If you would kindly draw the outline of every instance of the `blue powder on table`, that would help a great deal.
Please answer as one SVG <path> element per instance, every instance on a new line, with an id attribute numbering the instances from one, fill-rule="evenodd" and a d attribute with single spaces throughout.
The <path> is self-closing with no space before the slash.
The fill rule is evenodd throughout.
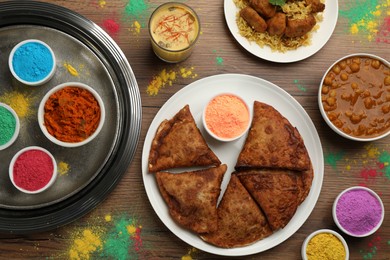
<path id="1" fill-rule="evenodd" d="M 29 42 L 22 45 L 15 51 L 12 62 L 13 62 L 13 68 L 16 74 L 23 80 L 30 82 L 35 82 L 39 81 L 43 79 L 49 74 L 52 69 L 54 61 L 51 53 L 48 48 L 40 43 L 36 42 Z"/>

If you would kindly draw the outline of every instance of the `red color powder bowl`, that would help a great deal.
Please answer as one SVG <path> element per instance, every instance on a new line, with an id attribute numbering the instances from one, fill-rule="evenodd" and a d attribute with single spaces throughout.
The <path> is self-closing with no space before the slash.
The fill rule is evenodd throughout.
<path id="1" fill-rule="evenodd" d="M 11 181 L 16 188 L 24 193 L 33 194 L 40 193 L 47 189 L 53 184 L 57 177 L 57 164 L 52 154 L 43 148 L 36 146 L 30 146 L 19 151 L 12 159 L 9 168 L 9 174 Z"/>

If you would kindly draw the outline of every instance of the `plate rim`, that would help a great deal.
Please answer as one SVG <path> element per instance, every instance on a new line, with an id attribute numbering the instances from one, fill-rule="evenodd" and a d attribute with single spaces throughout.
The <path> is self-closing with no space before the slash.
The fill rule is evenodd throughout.
<path id="1" fill-rule="evenodd" d="M 313 47 L 312 43 L 308 46 L 301 46 L 296 50 L 292 50 L 282 53 L 274 51 L 268 46 L 261 47 L 254 42 L 250 42 L 244 37 L 239 34 L 238 29 L 235 18 L 236 14 L 238 10 L 233 0 L 224 0 L 224 14 L 227 25 L 230 32 L 238 43 L 247 51 L 253 55 L 259 58 L 273 62 L 280 63 L 291 63 L 300 61 L 308 58 L 320 51 L 330 39 L 337 25 L 339 8 L 338 0 L 326 0 L 331 4 L 333 9 L 329 11 L 329 8 L 325 8 L 324 12 L 324 16 L 327 15 L 331 16 L 333 19 L 329 22 L 330 28 L 327 33 L 325 38 L 323 35 L 319 35 L 319 33 L 327 28 L 323 28 L 324 24 L 322 20 L 319 31 L 313 32 L 313 36 L 321 37 L 321 41 L 319 45 Z M 300 52 L 304 55 L 297 57 L 291 55 L 295 52 Z M 236 10 L 233 15 L 232 7 Z M 259 50 L 266 53 L 258 53 Z M 311 51 L 304 51 L 308 49 Z M 232 21 L 232 15 L 234 18 Z"/>
<path id="2" fill-rule="evenodd" d="M 177 92 L 169 99 L 163 105 L 153 119 L 146 134 L 142 152 L 142 162 L 141 162 L 143 181 L 144 185 L 150 204 L 158 217 L 170 231 L 183 241 L 206 252 L 218 255 L 229 256 L 240 256 L 249 255 L 262 252 L 274 247 L 283 242 L 295 233 L 305 222 L 315 207 L 321 191 L 323 181 L 324 169 L 324 162 L 321 142 L 317 131 L 313 122 L 305 110 L 294 97 L 284 90 L 273 83 L 257 77 L 245 74 L 225 73 L 227 74 L 219 74 L 203 78 L 189 84 Z M 150 149 L 150 144 L 158 125 L 162 121 L 160 117 L 164 115 L 164 107 L 169 106 L 174 106 L 175 100 L 182 97 L 183 92 L 193 89 L 199 89 L 203 84 L 213 80 L 222 80 L 231 77 L 241 80 L 250 80 L 254 81 L 258 84 L 265 83 L 271 87 L 275 87 L 275 91 L 283 93 L 284 97 L 289 99 L 303 114 L 301 115 L 310 121 L 304 123 L 310 128 L 315 130 L 314 136 L 317 150 L 311 152 L 320 155 L 316 158 L 317 164 L 312 166 L 316 169 L 318 167 L 319 172 L 314 177 L 318 184 L 315 190 L 312 188 L 309 194 L 315 201 L 308 208 L 303 221 L 302 220 L 298 227 L 294 227 L 294 231 L 286 237 L 275 242 L 270 246 L 263 250 L 253 249 L 252 247 L 261 241 L 261 240 L 245 247 L 227 249 L 216 247 L 205 242 L 195 234 L 182 228 L 171 219 L 163 219 L 160 215 L 162 214 L 155 200 L 155 196 L 161 196 L 157 187 L 157 192 L 152 192 L 148 184 L 149 179 L 153 178 L 156 186 L 155 178 L 147 171 L 147 162 Z M 195 243 L 191 240 L 195 235 L 200 243 Z M 308 200 L 305 200 L 302 205 L 308 204 Z M 164 202 L 163 208 L 167 209 L 166 203 Z M 167 115 L 164 119 L 174 114 Z M 252 250 L 246 250 L 250 246 Z M 290 229 L 292 225 L 286 227 Z"/>

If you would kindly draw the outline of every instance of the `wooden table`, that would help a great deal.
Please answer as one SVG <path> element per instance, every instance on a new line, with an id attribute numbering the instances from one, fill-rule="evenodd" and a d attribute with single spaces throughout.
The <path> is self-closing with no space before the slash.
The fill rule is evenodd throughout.
<path id="1" fill-rule="evenodd" d="M 128 216 L 136 220 L 141 231 L 140 236 L 142 243 L 138 249 L 129 248 L 129 258 L 150 259 L 179 259 L 184 256 L 196 259 L 221 259 L 225 258 L 194 249 L 174 235 L 162 222 L 151 207 L 143 184 L 141 168 L 141 158 L 144 141 L 148 128 L 157 112 L 172 95 L 190 83 L 202 78 L 223 73 L 237 73 L 253 75 L 274 83 L 292 95 L 305 109 L 313 121 L 321 139 L 325 163 L 323 186 L 316 206 L 303 226 L 286 241 L 267 251 L 240 259 L 299 259 L 301 246 L 306 236 L 315 230 L 327 228 L 339 231 L 333 221 L 331 211 L 333 202 L 338 193 L 348 187 L 358 185 L 368 186 L 381 195 L 386 209 L 390 209 L 390 171 L 389 161 L 380 163 L 380 156 L 390 153 L 389 143 L 390 137 L 369 143 L 361 143 L 350 141 L 339 136 L 328 127 L 322 118 L 318 108 L 317 95 L 321 78 L 328 67 L 336 60 L 347 54 L 365 52 L 375 54 L 389 60 L 389 16 L 385 19 L 389 6 L 385 0 L 376 1 L 383 6 L 367 10 L 366 22 L 375 17 L 379 30 L 378 34 L 370 33 L 373 37 L 370 41 L 364 28 L 355 35 L 350 32 L 353 17 L 348 17 L 348 12 L 352 13 L 352 8 L 359 8 L 355 0 L 339 0 L 340 13 L 337 25 L 332 36 L 325 46 L 316 54 L 302 61 L 286 64 L 269 62 L 251 55 L 236 42 L 226 24 L 223 9 L 223 1 L 183 1 L 196 10 L 201 20 L 202 34 L 191 57 L 180 64 L 168 64 L 159 60 L 152 51 L 147 26 L 148 19 L 152 11 L 164 1 L 90 0 L 45 0 L 79 13 L 106 29 L 124 52 L 136 76 L 142 100 L 142 130 L 135 157 L 124 176 L 112 193 L 95 209 L 81 218 L 65 226 L 43 233 L 23 235 L 0 234 L 0 259 L 68 259 L 70 250 L 85 229 L 94 228 L 112 228 L 119 216 Z M 390 222 L 387 214 L 382 227 L 374 234 L 365 238 L 352 238 L 344 235 L 350 247 L 351 259 L 390 259 Z M 191 70 L 194 76 L 184 78 L 178 74 L 172 85 L 161 89 L 156 96 L 150 96 L 147 92 L 147 88 L 152 79 L 164 69 L 178 71 L 181 67 Z M 134 15 L 134 9 L 128 8 L 131 2 L 145 5 L 144 10 Z M 380 16 L 369 15 L 370 11 L 382 11 Z M 90 253 L 90 258 L 99 258 L 99 253 L 95 254 Z M 135 21 L 139 22 L 140 27 L 138 32 Z M 104 220 L 110 216 L 112 221 Z M 109 27 L 109 23 L 118 25 Z"/>

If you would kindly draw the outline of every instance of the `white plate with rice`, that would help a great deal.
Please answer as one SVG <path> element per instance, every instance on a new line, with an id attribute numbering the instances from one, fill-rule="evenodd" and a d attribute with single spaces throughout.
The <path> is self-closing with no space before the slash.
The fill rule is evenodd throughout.
<path id="1" fill-rule="evenodd" d="M 239 0 L 224 0 L 224 11 L 227 24 L 229 29 L 236 40 L 249 52 L 258 57 L 269 61 L 281 63 L 287 63 L 299 61 L 308 58 L 320 50 L 327 42 L 330 38 L 336 25 L 338 17 L 338 0 L 325 0 L 325 9 L 322 15 L 322 20 L 315 25 L 317 29 L 312 32 L 309 38 L 310 42 L 306 45 L 301 46 L 293 50 L 287 50 L 284 52 L 273 50 L 269 45 L 260 46 L 257 42 L 248 40 L 248 39 L 240 34 L 239 28 L 236 20 L 239 9 L 234 2 Z"/>

